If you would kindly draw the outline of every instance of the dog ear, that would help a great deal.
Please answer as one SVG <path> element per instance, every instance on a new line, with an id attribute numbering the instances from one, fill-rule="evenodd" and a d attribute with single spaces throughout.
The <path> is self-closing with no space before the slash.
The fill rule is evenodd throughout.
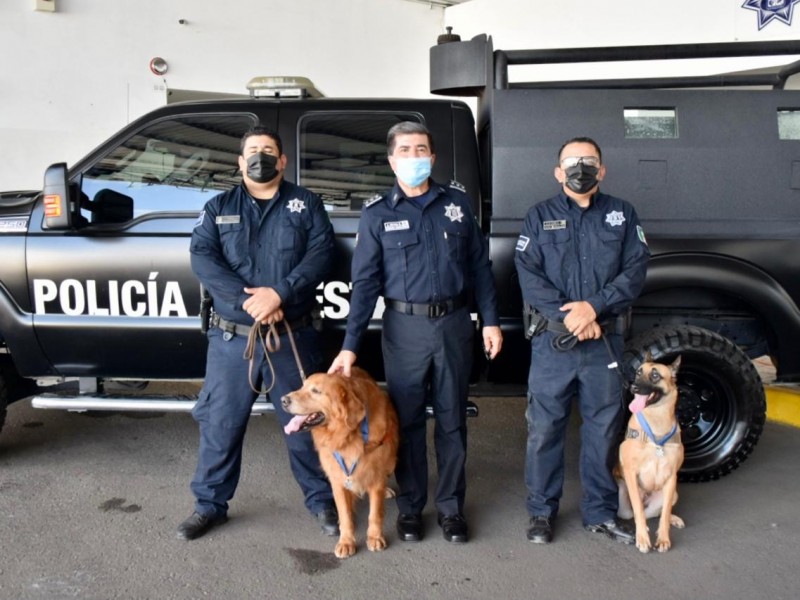
<path id="1" fill-rule="evenodd" d="M 678 355 L 674 361 L 673 361 L 669 367 L 672 375 L 673 379 L 676 379 L 678 370 L 680 366 L 681 362 L 681 355 Z"/>
<path id="2" fill-rule="evenodd" d="M 643 362 L 653 362 L 653 358 L 651 353 L 648 349 L 645 353 L 643 360 Z"/>
<path id="3" fill-rule="evenodd" d="M 329 400 L 329 405 L 327 408 L 332 418 L 344 420 L 347 415 L 345 404 L 346 400 L 346 391 L 344 386 L 339 380 L 340 375 L 331 375 L 325 390 Z"/>
<path id="4" fill-rule="evenodd" d="M 366 408 L 364 404 L 354 392 L 354 386 L 350 385 L 343 385 L 343 393 L 342 404 L 344 411 L 346 425 L 351 429 L 355 429 L 366 416 Z"/>

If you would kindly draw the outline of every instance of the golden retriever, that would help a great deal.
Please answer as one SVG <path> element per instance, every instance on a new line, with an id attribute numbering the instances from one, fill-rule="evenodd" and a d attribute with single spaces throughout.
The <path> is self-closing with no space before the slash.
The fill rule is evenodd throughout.
<path id="1" fill-rule="evenodd" d="M 356 551 L 353 509 L 355 498 L 368 494 L 370 503 L 367 536 L 367 548 L 372 551 L 382 551 L 387 545 L 383 534 L 384 500 L 393 493 L 387 486 L 387 478 L 394 472 L 399 441 L 399 427 L 396 413 L 387 395 L 363 369 L 353 367 L 351 377 L 320 373 L 309 376 L 302 388 L 281 398 L 283 409 L 295 416 L 285 428 L 286 434 L 310 430 L 324 471 L 330 480 L 340 523 L 340 536 L 335 548 L 335 555 L 340 558 L 352 556 Z"/>

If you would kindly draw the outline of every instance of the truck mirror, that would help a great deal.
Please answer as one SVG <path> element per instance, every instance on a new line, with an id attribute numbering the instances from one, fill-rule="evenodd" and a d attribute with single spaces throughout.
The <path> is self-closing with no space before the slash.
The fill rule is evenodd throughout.
<path id="1" fill-rule="evenodd" d="M 45 229 L 69 229 L 73 226 L 74 216 L 79 209 L 70 197 L 66 163 L 56 163 L 47 168 L 44 177 L 43 199 L 45 216 Z"/>

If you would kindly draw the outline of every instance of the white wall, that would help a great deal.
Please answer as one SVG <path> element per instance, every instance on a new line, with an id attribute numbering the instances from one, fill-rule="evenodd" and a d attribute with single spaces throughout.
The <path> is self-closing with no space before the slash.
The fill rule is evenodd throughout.
<path id="1" fill-rule="evenodd" d="M 498 49 L 645 44 L 698 43 L 800 38 L 800 3 L 790 26 L 775 20 L 759 31 L 756 12 L 742 8 L 743 0 L 558 0 L 472 0 L 444 10 L 421 3 L 391 0 L 55 0 L 57 13 L 34 12 L 35 0 L 0 0 L 0 190 L 39 188 L 46 165 L 62 160 L 71 164 L 131 120 L 166 102 L 166 89 L 188 89 L 245 94 L 244 84 L 254 75 L 305 75 L 328 96 L 371 96 L 428 97 L 428 49 L 448 24 L 466 40 L 480 33 L 491 34 Z M 729 60 L 725 65 L 703 61 L 674 65 L 568 65 L 515 68 L 510 73 L 512 80 L 585 78 L 653 75 L 718 73 L 787 62 L 786 58 Z M 148 71 L 149 60 L 157 55 L 167 60 L 170 68 L 163 80 Z"/>
<path id="2" fill-rule="evenodd" d="M 127 123 L 166 101 L 166 87 L 246 94 L 245 83 L 255 75 L 304 75 L 328 96 L 428 96 L 428 50 L 442 31 L 443 9 L 417 3 L 391 0 L 55 0 L 57 12 L 34 12 L 35 0 L 1 0 L 0 11 L 0 190 L 40 189 L 44 168 L 53 162 L 67 161 L 70 165 Z M 164 57 L 170 68 L 163 80 L 151 73 L 148 66 L 154 56 Z"/>

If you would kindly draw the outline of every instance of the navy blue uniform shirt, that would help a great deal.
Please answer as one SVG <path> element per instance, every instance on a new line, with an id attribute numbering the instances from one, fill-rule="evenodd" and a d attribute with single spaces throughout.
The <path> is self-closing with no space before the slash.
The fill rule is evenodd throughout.
<path id="1" fill-rule="evenodd" d="M 498 326 L 495 287 L 488 254 L 488 245 L 474 217 L 468 196 L 456 181 L 444 187 L 430 179 L 429 200 L 424 208 L 409 200 L 397 184 L 389 193 L 366 202 L 361 214 L 357 241 L 352 263 L 353 292 L 343 349 L 357 352 L 360 339 L 368 325 L 378 297 L 413 303 L 429 303 L 445 301 L 473 291 L 485 326 Z"/>
<path id="2" fill-rule="evenodd" d="M 598 321 L 624 312 L 635 300 L 643 287 L 650 253 L 637 215 L 632 205 L 624 200 L 599 192 L 594 195 L 588 208 L 583 210 L 563 192 L 529 209 L 516 247 L 515 261 L 524 300 L 550 320 L 562 321 L 566 314 L 559 311 L 559 307 L 570 301 L 586 301 L 591 304 L 597 314 Z"/>
<path id="3" fill-rule="evenodd" d="M 334 242 L 333 229 L 321 199 L 315 194 L 290 182 L 282 181 L 276 194 L 262 209 L 242 184 L 209 200 L 195 225 L 190 246 L 192 270 L 214 299 L 214 309 L 221 317 L 242 324 L 250 324 L 254 321 L 241 306 L 251 296 L 243 291 L 245 287 L 272 287 L 280 297 L 285 318 L 290 321 L 308 314 L 316 301 L 316 287 L 328 273 L 333 258 Z"/>

